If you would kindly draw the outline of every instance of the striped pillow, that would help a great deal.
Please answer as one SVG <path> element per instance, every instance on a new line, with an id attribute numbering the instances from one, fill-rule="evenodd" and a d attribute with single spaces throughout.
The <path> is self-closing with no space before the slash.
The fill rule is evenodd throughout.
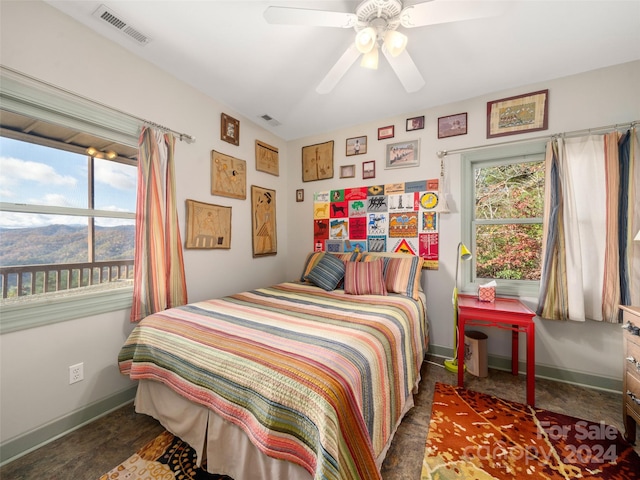
<path id="1" fill-rule="evenodd" d="M 334 290 L 343 278 L 345 273 L 345 263 L 334 255 L 324 255 L 313 269 L 309 273 L 307 276 L 307 280 L 327 291 L 331 291 Z"/>
<path id="2" fill-rule="evenodd" d="M 305 261 L 302 274 L 300 280 L 301 281 L 308 281 L 307 277 L 313 268 L 317 265 L 321 258 L 325 255 L 325 251 L 315 251 L 310 253 L 309 253 Z"/>
<path id="3" fill-rule="evenodd" d="M 317 265 L 321 258 L 325 255 L 325 251 L 315 251 L 310 253 L 309 253 L 305 261 L 302 274 L 301 273 L 300 281 L 308 281 L 307 277 L 311 270 Z M 360 253 L 356 252 L 348 252 L 346 253 L 332 253 L 332 255 L 338 258 L 343 261 L 358 261 L 360 257 Z"/>
<path id="4" fill-rule="evenodd" d="M 364 263 L 360 262 L 347 262 L 344 280 L 344 290 L 346 294 L 361 295 L 387 295 L 383 271 L 383 262 L 381 258 L 376 260 Z"/>
<path id="5" fill-rule="evenodd" d="M 407 258 L 390 258 L 385 271 L 386 287 L 388 292 L 392 292 L 402 294 L 413 298 L 418 301 L 419 297 L 421 272 L 423 260 L 420 256 L 412 256 Z"/>
<path id="6" fill-rule="evenodd" d="M 360 260 L 361 253 L 353 251 L 353 252 L 336 253 L 332 253 L 332 256 L 333 255 L 345 262 L 351 261 L 355 262 Z"/>

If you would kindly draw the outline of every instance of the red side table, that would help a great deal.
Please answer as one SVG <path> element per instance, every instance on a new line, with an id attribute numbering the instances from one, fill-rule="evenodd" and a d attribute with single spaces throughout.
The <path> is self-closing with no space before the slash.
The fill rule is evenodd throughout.
<path id="1" fill-rule="evenodd" d="M 465 326 L 474 325 L 496 327 L 512 331 L 512 375 L 518 375 L 519 332 L 524 332 L 527 337 L 526 368 L 526 396 L 528 405 L 535 406 L 535 325 L 533 318 L 536 314 L 519 300 L 510 298 L 496 297 L 494 302 L 480 302 L 476 296 L 460 294 L 458 298 L 458 386 L 464 387 L 464 347 Z"/>

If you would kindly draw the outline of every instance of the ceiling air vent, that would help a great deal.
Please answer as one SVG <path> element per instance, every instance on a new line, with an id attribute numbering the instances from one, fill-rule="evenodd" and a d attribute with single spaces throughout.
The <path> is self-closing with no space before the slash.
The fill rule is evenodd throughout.
<path id="1" fill-rule="evenodd" d="M 273 126 L 278 126 L 282 124 L 268 114 L 265 114 L 258 117 L 261 118 L 265 121 L 270 125 Z"/>
<path id="2" fill-rule="evenodd" d="M 120 16 L 104 5 L 102 5 L 92 14 L 96 17 L 112 26 L 129 38 L 133 40 L 140 45 L 145 45 L 151 41 L 151 39 L 132 26 Z"/>

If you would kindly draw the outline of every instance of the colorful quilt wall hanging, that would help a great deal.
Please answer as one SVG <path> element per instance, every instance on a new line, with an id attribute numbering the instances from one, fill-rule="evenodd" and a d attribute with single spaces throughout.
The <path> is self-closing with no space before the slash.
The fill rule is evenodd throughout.
<path id="1" fill-rule="evenodd" d="M 314 193 L 314 250 L 337 253 L 354 251 L 367 252 L 391 252 L 418 255 L 425 259 L 424 268 L 438 269 L 438 214 L 434 211 L 438 204 L 438 179 L 427 180 L 325 191 Z"/>

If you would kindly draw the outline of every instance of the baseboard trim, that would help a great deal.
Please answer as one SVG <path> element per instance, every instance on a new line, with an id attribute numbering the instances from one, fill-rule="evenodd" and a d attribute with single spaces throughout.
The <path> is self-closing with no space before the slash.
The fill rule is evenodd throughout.
<path id="1" fill-rule="evenodd" d="M 610 391 L 618 393 L 622 393 L 622 380 L 620 379 L 596 375 L 587 373 L 564 369 L 548 365 L 536 364 L 535 371 L 536 378 L 542 378 L 581 386 L 601 390 Z M 511 371 L 511 358 L 502 356 L 492 355 L 488 355 L 488 366 L 498 370 Z M 428 355 L 444 359 L 453 357 L 453 348 L 434 345 L 429 345 Z M 520 360 L 519 365 L 519 373 L 526 373 L 526 363 Z"/>
<path id="2" fill-rule="evenodd" d="M 0 445 L 0 466 L 4 465 L 37 449 L 133 401 L 135 397 L 137 387 L 134 386 L 97 402 L 88 405 L 57 420 L 36 429 Z M 537 364 L 535 369 L 537 378 L 542 378 L 603 390 L 621 393 L 622 389 L 622 380 L 574 371 L 546 365 Z M 488 364 L 490 368 L 507 371 L 511 371 L 511 358 L 493 355 L 488 355 Z M 453 357 L 453 348 L 435 345 L 429 345 L 428 355 L 444 359 Z M 519 373 L 524 373 L 526 369 L 525 362 L 519 362 Z"/>
<path id="3" fill-rule="evenodd" d="M 133 401 L 137 387 L 134 386 L 104 399 L 88 405 L 61 418 L 4 443 L 0 445 L 0 466 L 4 465 L 33 451 L 40 447 L 53 441 Z"/>

